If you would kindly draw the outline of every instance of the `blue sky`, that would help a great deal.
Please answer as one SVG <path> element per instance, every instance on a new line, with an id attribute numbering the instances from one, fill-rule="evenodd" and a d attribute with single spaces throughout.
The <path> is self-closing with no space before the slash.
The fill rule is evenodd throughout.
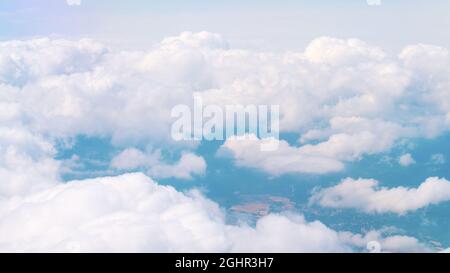
<path id="1" fill-rule="evenodd" d="M 347 177 L 373 178 L 383 182 L 383 186 L 392 188 L 407 185 L 411 187 L 418 187 L 426 178 L 435 176 L 442 177 L 450 177 L 448 162 L 436 164 L 432 159 L 433 155 L 440 154 L 446 159 L 450 158 L 450 135 L 446 135 L 432 140 L 415 140 L 411 142 L 415 147 L 411 152 L 417 163 L 410 167 L 400 167 L 397 162 L 398 157 L 405 153 L 405 149 L 400 147 L 379 155 L 369 156 L 359 161 L 347 165 L 345 171 L 333 174 L 319 175 L 298 175 L 294 174 L 278 176 L 268 176 L 260 171 L 244 168 L 236 168 L 229 159 L 218 157 L 216 152 L 223 143 L 219 142 L 203 142 L 196 152 L 201 155 L 208 161 L 208 168 L 205 175 L 187 181 L 170 178 L 158 180 L 161 184 L 170 185 L 182 190 L 188 190 L 194 187 L 199 188 L 207 196 L 228 210 L 228 220 L 232 223 L 246 219 L 253 224 L 258 218 L 253 214 L 241 214 L 233 211 L 233 207 L 239 204 L 268 203 L 272 212 L 284 212 L 283 206 L 269 202 L 271 197 L 286 197 L 295 204 L 292 210 L 303 213 L 310 220 L 319 219 L 328 226 L 338 229 L 343 229 L 357 233 L 375 229 L 395 227 L 391 235 L 402 235 L 413 236 L 427 242 L 439 242 L 438 247 L 443 247 L 450 244 L 450 233 L 447 227 L 450 220 L 446 215 L 450 207 L 450 202 L 430 206 L 402 216 L 391 213 L 387 214 L 362 214 L 357 210 L 346 210 L 324 209 L 316 206 L 310 207 L 308 201 L 312 192 L 318 187 L 329 187 Z M 80 138 L 72 149 L 61 149 L 58 157 L 67 159 L 75 155 L 79 156 L 84 165 L 72 172 L 65 174 L 64 178 L 69 181 L 75 179 L 93 178 L 102 175 L 120 174 L 122 171 L 111 171 L 108 164 L 99 164 L 99 162 L 109 162 L 120 150 L 111 146 L 110 139 Z M 283 138 L 289 140 L 291 136 L 283 136 Z M 386 157 L 391 158 L 387 162 Z"/>
<path id="2" fill-rule="evenodd" d="M 175 35 L 187 29 L 191 31 L 207 31 L 221 33 L 233 44 L 239 47 L 260 48 L 269 50 L 294 49 L 302 48 L 311 40 L 319 36 L 330 36 L 344 38 L 359 38 L 378 45 L 397 50 L 407 44 L 421 42 L 446 46 L 450 45 L 447 33 L 450 23 L 447 12 L 450 7 L 448 1 L 435 1 L 431 4 L 419 0 L 409 1 L 402 0 L 385 1 L 379 6 L 370 6 L 363 0 L 331 1 L 155 1 L 132 0 L 125 3 L 121 1 L 83 1 L 81 6 L 67 6 L 65 1 L 47 0 L 37 2 L 5 0 L 0 5 L 0 9 L 4 15 L 1 19 L 1 37 L 7 38 L 55 35 L 78 37 L 93 37 L 111 42 L 121 47 L 125 38 L 125 47 L 145 48 L 168 35 Z"/>

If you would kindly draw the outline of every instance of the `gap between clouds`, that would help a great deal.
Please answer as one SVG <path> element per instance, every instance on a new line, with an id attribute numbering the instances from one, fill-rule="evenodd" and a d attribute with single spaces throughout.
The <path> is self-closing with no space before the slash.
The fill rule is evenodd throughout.
<path id="1" fill-rule="evenodd" d="M 303 52 L 291 52 L 275 53 L 233 49 L 220 35 L 206 32 L 195 33 L 185 32 L 178 36 L 166 38 L 147 51 L 114 51 L 92 40 L 84 39 L 77 41 L 44 38 L 24 41 L 8 41 L 0 43 L 0 77 L 1 101 L 6 110 L 0 110 L 1 124 L 20 124 L 34 135 L 45 135 L 49 140 L 74 137 L 78 135 L 110 136 L 114 145 L 125 148 L 152 143 L 156 148 L 173 147 L 192 149 L 196 144 L 173 141 L 170 136 L 170 127 L 173 121 L 170 115 L 172 107 L 179 104 L 191 105 L 193 92 L 201 93 L 205 103 L 221 105 L 232 104 L 279 104 L 281 112 L 280 128 L 282 132 L 294 132 L 300 135 L 300 147 L 284 148 L 289 153 L 298 154 L 293 161 L 308 162 L 302 166 L 290 166 L 268 171 L 277 174 L 293 172 L 302 173 L 324 173 L 342 170 L 346 162 L 357 160 L 364 156 L 388 151 L 402 139 L 428 137 L 433 137 L 448 131 L 450 123 L 450 100 L 448 94 L 450 79 L 450 60 L 448 50 L 437 46 L 420 44 L 408 46 L 396 56 L 390 56 L 380 48 L 369 45 L 357 39 L 339 39 L 324 37 L 313 40 Z M 267 171 L 264 166 L 249 163 L 254 167 Z M 243 157 L 236 160 L 246 165 Z"/>

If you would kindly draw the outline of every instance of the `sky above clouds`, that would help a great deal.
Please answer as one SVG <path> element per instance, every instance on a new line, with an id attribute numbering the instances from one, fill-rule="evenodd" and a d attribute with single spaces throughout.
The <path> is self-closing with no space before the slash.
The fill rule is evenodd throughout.
<path id="1" fill-rule="evenodd" d="M 0 251 L 223 252 L 344 252 L 367 251 L 368 243 L 376 241 L 388 252 L 418 252 L 441 251 L 450 246 L 449 224 L 450 174 L 448 170 L 450 115 L 450 22 L 448 1 L 382 1 L 381 6 L 370 6 L 364 1 L 217 1 L 104 1 L 100 0 L 66 1 L 48 0 L 36 2 L 7 0 L 0 3 Z M 246 140 L 229 139 L 215 142 L 174 141 L 170 134 L 172 108 L 179 104 L 193 105 L 193 93 L 202 95 L 204 103 L 225 106 L 229 104 L 280 105 L 280 138 L 277 151 L 260 151 L 261 140 L 250 134 Z"/>
<path id="2" fill-rule="evenodd" d="M 382 1 L 381 6 L 369 6 L 365 0 L 356 0 L 334 1 L 330 0 L 312 1 L 294 1 L 290 0 L 274 1 L 267 0 L 263 1 L 250 0 L 244 1 L 207 1 L 201 0 L 179 1 L 155 1 L 133 0 L 125 2 L 116 0 L 86 0 L 80 5 L 67 5 L 64 0 L 44 0 L 37 3 L 24 0 L 13 1 L 8 0 L 0 2 L 0 9 L 3 15 L 0 19 L 0 38 L 10 38 L 55 35 L 82 37 L 93 37 L 125 49 L 135 48 L 144 49 L 167 36 L 176 35 L 187 30 L 196 32 L 205 30 L 222 34 L 234 45 L 241 48 L 276 50 L 299 50 L 308 44 L 311 40 L 320 36 L 330 36 L 340 38 L 358 38 L 390 50 L 398 50 L 407 44 L 422 43 L 430 43 L 448 47 L 450 43 L 447 33 L 450 23 L 447 11 L 450 7 L 448 1 L 436 0 L 431 4 L 418 0 Z"/>

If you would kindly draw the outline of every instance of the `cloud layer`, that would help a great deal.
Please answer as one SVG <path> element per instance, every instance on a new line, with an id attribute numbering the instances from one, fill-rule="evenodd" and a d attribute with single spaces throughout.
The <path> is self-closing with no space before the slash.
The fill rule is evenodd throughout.
<path id="1" fill-rule="evenodd" d="M 448 131 L 450 123 L 450 59 L 448 50 L 441 47 L 421 44 L 408 46 L 395 57 L 356 38 L 347 40 L 324 37 L 313 40 L 304 51 L 274 53 L 232 49 L 220 35 L 206 32 L 195 33 L 185 32 L 178 36 L 166 38 L 147 51 L 116 51 L 87 38 L 75 41 L 49 38 L 0 42 L 0 250 L 9 251 L 242 251 L 351 251 L 373 237 L 364 235 L 346 234 L 333 230 L 319 222 L 309 222 L 299 215 L 269 215 L 259 220 L 255 227 L 225 224 L 223 212 L 216 204 L 197 193 L 181 193 L 172 188 L 160 186 L 142 174 L 61 183 L 62 161 L 56 160 L 57 144 L 80 136 L 105 137 L 124 152 L 112 160 L 111 167 L 123 170 L 142 169 L 152 177 L 188 179 L 204 173 L 207 163 L 193 152 L 194 143 L 174 143 L 170 136 L 171 108 L 177 104 L 193 104 L 192 94 L 198 91 L 206 102 L 223 106 L 229 104 L 279 104 L 281 112 L 280 130 L 299 134 L 298 145 L 290 145 L 284 141 L 279 142 L 279 151 L 260 153 L 260 140 L 254 138 L 247 141 L 227 140 L 222 148 L 230 151 L 238 165 L 255 168 L 274 175 L 289 173 L 328 173 L 342 170 L 347 162 L 358 160 L 364 156 L 388 151 L 401 140 L 416 137 L 433 137 Z M 401 214 L 449 199 L 448 180 L 430 178 L 417 189 L 399 188 L 389 189 L 379 188 L 374 180 L 347 180 L 335 187 L 318 192 L 312 199 L 323 206 L 359 208 L 367 212 L 393 212 Z M 408 237 L 385 238 L 379 235 L 378 240 L 388 242 L 387 251 L 426 250 L 416 239 Z M 176 149 L 182 156 L 172 165 L 156 151 Z M 140 151 L 131 147 L 147 147 Z"/>
<path id="2" fill-rule="evenodd" d="M 219 207 L 196 191 L 181 193 L 171 187 L 159 185 L 143 174 L 136 173 L 113 177 L 109 177 L 80 181 L 73 181 L 20 197 L 0 201 L 0 251 L 24 251 L 41 252 L 45 251 L 80 252 L 348 252 L 363 248 L 368 241 L 374 239 L 387 242 L 384 251 L 428 251 L 427 248 L 411 237 L 385 237 L 379 232 L 374 231 L 370 234 L 362 235 L 334 231 L 318 221 L 308 222 L 300 215 L 285 215 L 271 214 L 260 219 L 254 227 L 244 225 L 230 225 L 225 223 L 225 215 Z"/>
<path id="3" fill-rule="evenodd" d="M 193 175 L 203 175 L 206 170 L 206 163 L 203 158 L 192 153 L 188 153 L 182 154 L 178 162 L 171 164 L 162 162 L 161 151 L 155 151 L 149 154 L 146 154 L 139 150 L 134 148 L 130 148 L 123 151 L 112 159 L 111 166 L 116 169 L 123 170 L 131 170 L 146 169 L 146 171 L 152 178 L 165 178 L 172 177 L 182 179 L 192 179 Z"/>

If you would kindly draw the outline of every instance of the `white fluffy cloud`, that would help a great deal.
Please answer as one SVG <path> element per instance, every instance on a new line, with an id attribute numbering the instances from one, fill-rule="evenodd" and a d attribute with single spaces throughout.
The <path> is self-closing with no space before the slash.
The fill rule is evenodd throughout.
<path id="1" fill-rule="evenodd" d="M 336 232 L 318 221 L 308 222 L 300 215 L 281 215 L 271 214 L 260 219 L 254 227 L 243 225 L 230 225 L 225 223 L 223 211 L 216 204 L 205 198 L 197 191 L 182 193 L 171 187 L 158 185 L 145 175 L 137 173 L 80 181 L 73 181 L 17 198 L 0 199 L 0 251 L 25 251 L 40 252 L 44 251 L 117 252 L 280 252 L 350 252 L 365 247 L 364 243 L 373 236 Z M 395 243 L 385 244 L 392 251 L 413 251 L 422 245 L 417 242 L 406 250 L 403 243 Z M 381 241 L 390 239 L 380 236 L 374 236 Z"/>
<path id="2" fill-rule="evenodd" d="M 2 154 L 0 157 L 0 199 L 6 197 L 10 197 L 25 194 L 34 191 L 51 187 L 55 185 L 59 182 L 59 162 L 50 157 L 34 158 L 28 155 L 24 154 L 12 147 L 9 147 L 5 149 L 0 149 Z"/>
<path id="3" fill-rule="evenodd" d="M 379 182 L 372 179 L 355 179 L 347 178 L 337 185 L 329 188 L 322 189 L 314 193 L 310 200 L 310 204 L 317 204 L 323 207 L 338 208 L 350 208 L 359 209 L 368 213 L 390 213 L 405 214 L 430 205 L 436 204 L 450 200 L 450 182 L 444 179 L 434 178 L 429 178 L 425 181 L 417 188 L 409 188 L 401 187 L 391 188 L 379 187 Z"/>
<path id="4" fill-rule="evenodd" d="M 156 155 L 133 151 L 123 154 L 114 160 L 112 165 L 124 169 L 145 168 L 149 175 L 160 177 L 174 176 L 184 178 L 203 173 L 206 165 L 203 159 L 190 152 L 193 143 L 173 143 L 170 137 L 171 109 L 178 104 L 192 104 L 192 92 L 201 92 L 205 103 L 226 104 L 279 104 L 281 112 L 281 131 L 300 133 L 299 146 L 291 146 L 281 140 L 278 151 L 261 154 L 258 140 L 243 142 L 227 141 L 223 147 L 229 149 L 239 165 L 258 168 L 274 175 L 286 173 L 322 173 L 343 170 L 345 162 L 357 160 L 365 155 L 389 151 L 400 139 L 412 137 L 433 137 L 447 131 L 450 125 L 450 64 L 448 49 L 424 44 L 408 46 L 397 56 L 391 56 L 382 50 L 355 39 L 345 40 L 326 37 L 316 39 L 302 52 L 270 53 L 231 49 L 220 35 L 205 32 L 187 33 L 167 38 L 146 52 L 114 51 L 92 40 L 38 39 L 0 42 L 0 250 L 67 250 L 67 246 L 94 251 L 264 251 L 285 249 L 289 251 L 345 251 L 351 248 L 336 232 L 317 222 L 310 223 L 297 217 L 271 215 L 260 220 L 255 228 L 225 225 L 217 205 L 196 194 L 185 194 L 157 185 L 141 174 L 60 184 L 61 162 L 55 160 L 55 141 L 82 135 L 108 137 L 113 144 L 125 148 L 149 145 L 156 148 L 181 147 L 188 149 L 175 164 L 166 164 Z M 342 199 L 320 199 L 326 206 L 355 207 L 371 212 L 405 212 L 448 199 L 447 181 L 430 178 L 417 189 L 378 189 L 376 181 L 348 182 L 334 188 Z M 258 241 L 253 249 L 240 242 Z M 257 240 L 264 237 L 272 238 L 265 242 Z"/>
<path id="5" fill-rule="evenodd" d="M 401 235 L 388 236 L 384 236 L 385 230 L 372 230 L 363 235 L 359 234 L 353 234 L 349 232 L 343 232 L 339 233 L 341 241 L 346 242 L 351 245 L 362 248 L 366 248 L 371 252 L 409 252 L 407 253 L 416 252 L 429 252 L 432 250 L 421 243 L 415 238 L 407 236 Z M 374 246 L 376 249 L 370 249 L 370 246 Z"/>
<path id="6" fill-rule="evenodd" d="M 9 88 L 15 104 L 23 113 L 35 130 L 60 137 L 77 134 L 111 135 L 115 144 L 153 140 L 169 142 L 170 110 L 176 104 L 192 104 L 192 92 L 202 92 L 205 103 L 226 104 L 279 104 L 281 111 L 281 130 L 301 133 L 303 141 L 328 141 L 345 134 L 353 140 L 366 142 L 369 134 L 383 140 L 377 150 L 387 150 L 398 138 L 425 135 L 432 136 L 448 129 L 447 118 L 450 107 L 445 91 L 449 84 L 449 70 L 444 68 L 450 63 L 447 50 L 439 47 L 420 45 L 407 46 L 398 57 L 386 54 L 383 50 L 356 39 L 344 40 L 326 37 L 313 40 L 304 52 L 274 53 L 256 52 L 229 48 L 226 41 L 218 35 L 205 32 L 187 33 L 167 38 L 153 48 L 145 52 L 113 51 L 94 41 L 85 39 L 77 41 L 42 39 L 0 42 L 0 73 L 1 89 Z M 351 128 L 363 125 L 365 134 L 360 135 Z M 364 144 L 363 153 L 373 145 Z M 346 122 L 345 126 L 338 126 L 338 122 Z M 383 129 L 389 130 L 386 137 Z"/>
<path id="7" fill-rule="evenodd" d="M 123 151 L 112 159 L 111 166 L 114 168 L 124 170 L 135 170 L 141 167 L 154 165 L 159 163 L 161 157 L 161 153 L 159 150 L 149 154 L 146 154 L 139 150 L 134 148 L 130 148 Z"/>
<path id="8" fill-rule="evenodd" d="M 404 167 L 407 167 L 416 163 L 416 162 L 412 156 L 412 155 L 408 153 L 400 156 L 398 160 L 399 164 Z"/>
<path id="9" fill-rule="evenodd" d="M 201 157 L 191 153 L 186 153 L 182 154 L 178 162 L 171 164 L 162 162 L 161 151 L 156 151 L 146 154 L 141 151 L 134 148 L 130 148 L 125 150 L 113 158 L 111 164 L 112 167 L 120 170 L 135 170 L 143 168 L 151 177 L 158 178 L 164 178 L 173 177 L 181 179 L 192 179 L 193 175 L 203 175 L 206 170 L 206 161 Z"/>
<path id="10" fill-rule="evenodd" d="M 55 185 L 59 180 L 59 162 L 53 159 L 55 151 L 51 143 L 40 136 L 31 133 L 19 124 L 12 124 L 5 127 L 0 126 L 0 198 L 9 197 L 24 194 Z"/>
<path id="11" fill-rule="evenodd" d="M 71 41 L 56 39 L 37 39 L 25 41 L 0 42 L 0 89 L 8 89 L 8 107 L 15 107 L 28 122 L 28 126 L 36 132 L 57 137 L 66 137 L 81 134 L 111 136 L 114 144 L 125 146 L 152 141 L 159 143 L 170 143 L 171 108 L 178 104 L 192 104 L 192 92 L 199 92 L 203 95 L 205 103 L 224 104 L 279 104 L 281 112 L 281 130 L 300 133 L 302 144 L 316 143 L 314 150 L 329 151 L 334 160 L 351 159 L 388 150 L 401 138 L 421 136 L 434 136 L 449 129 L 450 103 L 446 95 L 450 79 L 448 50 L 439 47 L 426 45 L 407 46 L 398 57 L 389 55 L 382 50 L 355 39 L 346 40 L 324 37 L 313 40 L 303 52 L 271 53 L 231 49 L 220 35 L 205 32 L 195 33 L 185 32 L 178 36 L 166 38 L 150 50 L 141 52 L 114 51 L 92 40 Z"/>
<path id="12" fill-rule="evenodd" d="M 300 143 L 304 143 L 314 139 L 320 138 L 330 133 L 326 131 L 333 131 L 329 138 L 317 144 L 305 144 L 297 147 L 291 146 L 285 141 L 272 140 L 278 143 L 278 149 L 272 152 L 262 151 L 260 147 L 266 140 L 261 140 L 253 135 L 248 136 L 247 140 L 236 139 L 234 138 L 229 139 L 223 144 L 222 149 L 228 150 L 239 166 L 251 167 L 260 169 L 274 175 L 278 175 L 286 173 L 312 173 L 319 174 L 339 171 L 343 170 L 346 162 L 357 160 L 366 155 L 374 154 L 382 152 L 392 147 L 399 134 L 407 130 L 404 130 L 396 124 L 375 120 L 369 120 L 362 118 L 351 117 L 349 118 L 334 118 L 330 121 L 331 127 L 326 130 L 318 130 L 310 131 L 301 137 Z M 381 135 L 377 132 L 384 132 Z"/>
<path id="13" fill-rule="evenodd" d="M 102 45 L 92 40 L 86 39 L 82 39 L 78 41 L 73 41 L 58 39 L 41 38 L 24 41 L 8 41 L 0 43 L 1 54 L 0 55 L 0 79 L 2 83 L 22 86 L 33 81 L 37 81 L 51 75 L 68 75 L 76 73 L 87 72 L 91 71 L 98 63 L 108 50 Z"/>

